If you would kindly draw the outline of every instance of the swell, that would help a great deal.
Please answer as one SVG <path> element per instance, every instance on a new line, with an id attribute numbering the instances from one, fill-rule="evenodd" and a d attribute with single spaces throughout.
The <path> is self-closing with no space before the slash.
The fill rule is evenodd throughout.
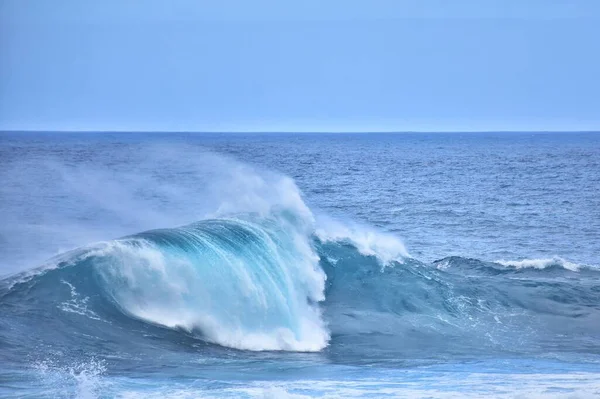
<path id="1" fill-rule="evenodd" d="M 40 339 L 67 345 L 73 329 L 110 340 L 118 330 L 147 331 L 143 325 L 159 327 L 165 331 L 151 333 L 166 337 L 178 332 L 226 347 L 251 350 L 319 351 L 330 345 L 332 356 L 341 348 L 347 357 L 353 353 L 360 359 L 391 357 L 418 357 L 428 353 L 468 354 L 498 352 L 543 352 L 560 342 L 563 349 L 600 354 L 600 340 L 596 327 L 600 321 L 600 272 L 590 267 L 569 268 L 557 261 L 544 267 L 523 267 L 459 257 L 449 257 L 427 264 L 408 257 L 399 242 L 395 250 L 389 237 L 378 240 L 373 234 L 356 229 L 311 230 L 292 215 L 283 212 L 267 217 L 249 214 L 203 221 L 179 228 L 148 231 L 63 254 L 43 269 L 1 281 L 0 305 L 6 317 L 0 331 L 7 331 L 8 326 L 47 323 L 57 334 Z M 9 342 L 16 343 L 23 339 L 15 335 Z M 566 334 L 572 338 L 562 343 Z"/>

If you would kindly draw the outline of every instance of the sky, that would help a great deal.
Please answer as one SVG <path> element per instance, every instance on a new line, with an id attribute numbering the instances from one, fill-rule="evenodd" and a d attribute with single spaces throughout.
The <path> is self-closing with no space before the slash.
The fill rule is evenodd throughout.
<path id="1" fill-rule="evenodd" d="M 404 131 L 600 130 L 600 0 L 412 0 L 246 1 L 158 0 L 0 0 L 0 130 L 170 131 Z"/>

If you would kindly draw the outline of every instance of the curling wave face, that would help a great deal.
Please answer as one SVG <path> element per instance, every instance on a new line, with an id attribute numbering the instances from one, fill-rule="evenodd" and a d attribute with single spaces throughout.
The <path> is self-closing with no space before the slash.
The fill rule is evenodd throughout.
<path id="1" fill-rule="evenodd" d="M 325 273 L 318 267 L 318 258 L 313 252 L 306 238 L 294 224 L 286 221 L 228 218 L 207 220 L 176 229 L 153 230 L 107 244 L 102 249 L 94 251 L 94 267 L 106 292 L 124 312 L 140 319 L 172 328 L 199 332 L 208 341 L 239 349 L 317 351 L 326 346 L 329 337 L 321 319 L 317 303 L 324 299 Z"/>

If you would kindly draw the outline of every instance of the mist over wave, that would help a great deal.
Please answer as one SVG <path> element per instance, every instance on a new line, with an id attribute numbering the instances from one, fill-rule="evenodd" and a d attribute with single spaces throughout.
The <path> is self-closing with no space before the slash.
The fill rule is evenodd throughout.
<path id="1" fill-rule="evenodd" d="M 146 231 L 119 239 L 92 244 L 56 257 L 40 268 L 22 273 L 5 281 L 15 285 L 32 283 L 27 279 L 53 279 L 54 274 L 61 275 L 60 282 L 69 287 L 71 299 L 63 301 L 59 307 L 65 311 L 97 318 L 96 311 L 89 308 L 87 302 L 90 296 L 99 295 L 126 315 L 151 323 L 200 335 L 207 341 L 234 348 L 256 350 L 319 351 L 329 343 L 329 332 L 322 318 L 319 302 L 324 301 L 326 275 L 319 263 L 320 255 L 315 251 L 314 239 L 323 242 L 342 242 L 356 247 L 361 254 L 378 257 L 383 265 L 408 255 L 399 239 L 359 226 L 349 227 L 322 216 L 318 229 L 313 212 L 305 205 L 299 190 L 290 178 L 272 172 L 262 171 L 213 154 L 202 154 L 208 158 L 194 166 L 201 169 L 207 194 L 202 201 L 205 219 L 180 227 Z M 110 211 L 121 210 L 112 203 L 100 202 Z M 139 178 L 147 185 L 158 183 Z M 81 295 L 87 298 L 78 303 L 76 297 Z M 70 176 L 66 179 L 72 184 L 76 179 Z M 140 210 L 130 203 L 135 212 Z M 78 280 L 84 272 L 84 281 Z"/>
<path id="2" fill-rule="evenodd" d="M 98 158 L 103 159 L 102 145 L 98 144 L 94 152 L 83 149 L 74 162 L 62 160 L 62 154 L 42 151 L 30 158 L 10 160 L 0 171 L 2 177 L 13 184 L 2 187 L 4 209 L 0 237 L 12 251 L 0 260 L 2 270 L 14 273 L 37 266 L 50 257 L 88 244 L 151 229 L 180 226 L 211 217 L 229 214 L 254 212 L 264 216 L 270 213 L 272 207 L 290 208 L 301 218 L 311 219 L 310 211 L 303 202 L 293 180 L 273 172 L 244 164 L 224 155 L 219 155 L 202 148 L 185 145 L 145 145 L 138 149 L 123 144 L 127 166 L 116 162 L 115 169 L 100 167 Z"/>

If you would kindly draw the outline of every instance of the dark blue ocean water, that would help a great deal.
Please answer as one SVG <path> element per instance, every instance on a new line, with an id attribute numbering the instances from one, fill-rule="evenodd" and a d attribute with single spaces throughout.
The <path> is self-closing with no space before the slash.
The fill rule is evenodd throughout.
<path id="1" fill-rule="evenodd" d="M 447 397 L 598 397 L 600 391 L 600 133 L 353 134 L 5 133 L 0 136 L 0 397 L 164 398 Z"/>

